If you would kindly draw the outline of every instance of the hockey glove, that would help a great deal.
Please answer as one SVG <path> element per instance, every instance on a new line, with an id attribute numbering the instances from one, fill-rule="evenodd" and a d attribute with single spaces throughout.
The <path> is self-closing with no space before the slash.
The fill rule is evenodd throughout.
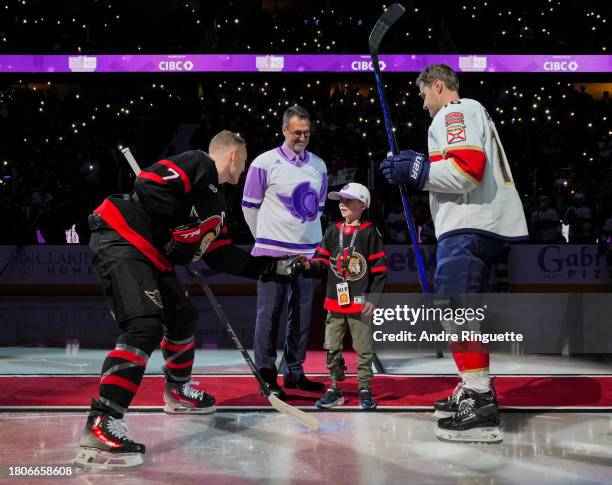
<path id="1" fill-rule="evenodd" d="M 165 246 L 165 251 L 169 261 L 173 264 L 184 265 L 196 260 L 201 256 L 200 246 L 204 233 L 201 220 L 197 219 L 188 224 L 179 226 L 173 229 L 171 235 L 171 240 Z"/>
<path id="2" fill-rule="evenodd" d="M 380 164 L 379 167 L 388 183 L 394 185 L 407 184 L 418 190 L 422 190 L 429 176 L 430 162 L 427 156 L 411 150 L 402 151 L 397 155 L 385 158 Z"/>
<path id="3" fill-rule="evenodd" d="M 301 258 L 298 256 L 287 256 L 289 257 L 280 258 L 273 261 L 264 268 L 260 275 L 260 280 L 263 282 L 268 282 L 273 281 L 281 283 L 287 283 L 299 275 L 300 272 L 305 268 Z"/>

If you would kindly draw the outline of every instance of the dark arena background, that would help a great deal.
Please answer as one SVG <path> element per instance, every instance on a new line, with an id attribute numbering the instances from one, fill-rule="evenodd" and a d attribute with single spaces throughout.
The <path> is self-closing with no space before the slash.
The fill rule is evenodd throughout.
<path id="1" fill-rule="evenodd" d="M 452 412 L 487 420 L 487 431 L 497 426 L 504 439 L 454 439 L 441 433 L 433 402 L 448 397 L 460 381 L 449 343 L 429 340 L 410 342 L 406 335 L 444 332 L 439 322 L 405 322 L 389 313 L 367 330 L 373 342 L 371 393 L 377 407 L 368 410 L 360 390 L 363 370 L 349 331 L 344 335 L 343 403 L 328 409 L 319 405 L 331 383 L 325 346 L 328 292 L 325 279 L 308 279 L 314 287 L 313 301 L 280 305 L 272 316 L 262 312 L 272 284 L 286 289 L 295 283 L 265 283 L 221 271 L 212 252 L 192 264 L 203 280 L 192 277 L 180 263 L 173 268 L 198 314 L 194 338 L 171 340 L 168 333 L 150 356 L 122 337 L 137 318 L 114 321 L 93 263 L 88 217 L 111 194 L 129 194 L 143 177 L 158 190 L 169 182 L 145 168 L 190 150 L 209 151 L 209 141 L 222 130 L 230 130 L 246 140 L 246 167 L 237 184 L 213 182 L 226 205 L 221 241 L 250 252 L 255 242 L 247 221 L 245 178 L 254 159 L 294 136 L 282 127 L 285 110 L 297 104 L 310 113 L 308 151 L 324 160 L 329 187 L 320 196 L 320 235 L 346 217 L 326 195 L 356 181 L 369 189 L 369 206 L 361 218 L 377 227 L 384 248 L 386 285 L 378 306 L 426 308 L 426 292 L 435 292 L 441 261 L 431 192 L 389 185 L 378 167 L 389 153 L 389 140 L 368 43 L 370 32 L 391 3 L 334 1 L 62 0 L 0 0 L 0 393 L 0 482 L 139 483 L 308 484 L 502 483 L 577 484 L 611 483 L 612 471 L 612 72 L 609 2 L 590 0 L 400 2 L 406 11 L 384 34 L 378 66 L 398 147 L 430 156 L 432 178 L 436 160 L 427 138 L 432 119 L 424 107 L 417 75 L 430 64 L 447 64 L 458 74 L 460 97 L 479 101 L 495 124 L 503 148 L 490 157 L 507 164 L 522 207 L 529 237 L 504 245 L 488 263 L 478 303 L 456 290 L 451 303 L 487 309 L 487 319 L 475 333 L 507 337 L 489 342 L 490 366 L 480 366 L 495 409 L 493 419 L 472 395 L 465 374 Z M 184 369 L 189 363 L 173 363 L 167 352 L 187 348 L 195 355 L 188 399 L 207 393 L 216 399 L 216 414 L 169 414 L 164 369 Z M 255 376 L 226 329 L 226 322 L 262 370 L 254 343 L 266 318 L 278 321 L 280 328 L 265 335 L 277 350 L 276 370 Z M 288 326 L 306 307 L 310 314 L 302 344 L 307 350 L 302 368 L 307 381 L 287 382 Z M 88 420 L 92 398 L 104 400 L 100 390 L 113 396 L 130 388 L 135 397 L 126 416 L 101 414 L 103 422 Z M 126 298 L 144 282 L 140 274 L 129 272 L 113 283 L 115 299 Z M 257 378 L 275 381 L 289 407 L 278 411 Z M 144 171 L 137 179 L 121 150 L 128 147 Z M 163 334 L 168 313 L 146 314 Z M 146 452 L 125 453 L 126 440 L 146 443 Z M 83 449 L 88 457 L 105 450 L 110 459 L 83 463 Z M 111 355 L 125 373 L 108 377 Z M 468 194 L 460 203 L 443 193 L 447 205 L 469 204 Z M 449 277 L 456 282 L 462 275 L 451 266 Z M 465 219 L 460 224 L 479 228 L 479 221 Z M 303 384 L 309 380 L 322 385 L 316 391 Z M 201 282 L 208 284 L 215 297 L 205 295 Z M 143 462 L 130 467 L 128 454 Z M 175 224 L 163 227 L 169 239 Z M 218 300 L 226 321 L 215 311 Z"/>

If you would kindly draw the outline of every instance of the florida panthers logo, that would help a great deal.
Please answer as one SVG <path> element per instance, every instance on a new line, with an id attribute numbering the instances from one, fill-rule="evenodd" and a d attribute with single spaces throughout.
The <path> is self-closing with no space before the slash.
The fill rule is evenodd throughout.
<path id="1" fill-rule="evenodd" d="M 293 217 L 297 218 L 302 223 L 315 220 L 318 214 L 319 196 L 317 192 L 310 186 L 310 182 L 302 182 L 296 186 L 290 196 L 286 196 L 277 194 L 280 200 Z"/>

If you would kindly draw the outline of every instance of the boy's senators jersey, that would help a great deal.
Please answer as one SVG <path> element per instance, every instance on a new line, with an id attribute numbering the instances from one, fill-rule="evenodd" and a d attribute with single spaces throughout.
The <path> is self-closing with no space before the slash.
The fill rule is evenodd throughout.
<path id="1" fill-rule="evenodd" d="M 321 277 L 327 274 L 327 288 L 324 308 L 329 311 L 341 313 L 356 313 L 362 311 L 366 293 L 378 294 L 383 292 L 386 280 L 387 266 L 386 256 L 382 239 L 374 225 L 370 222 L 366 221 L 357 226 L 344 226 L 342 222 L 330 225 L 327 229 L 321 242 L 317 248 L 311 262 L 310 276 Z M 347 282 L 349 286 L 350 303 L 346 305 L 339 305 L 337 294 L 337 283 Z M 350 246 L 355 232 L 358 231 L 354 239 L 354 246 Z M 340 245 L 340 237 L 342 237 L 342 251 Z M 371 299 L 376 296 L 370 295 Z"/>
<path id="2" fill-rule="evenodd" d="M 527 239 L 528 232 L 521 201 L 514 184 L 509 165 L 494 124 L 484 107 L 477 101 L 470 99 L 462 99 L 450 103 L 440 110 L 434 118 L 428 132 L 428 145 L 431 164 L 429 178 L 424 188 L 430 192 L 430 206 L 438 240 L 450 235 L 460 233 L 477 233 L 507 240 Z"/>
<path id="3" fill-rule="evenodd" d="M 171 230 L 176 227 L 187 224 L 198 218 L 204 223 L 199 228 L 208 246 L 204 245 L 205 253 L 231 243 L 224 225 L 226 214 L 225 204 L 219 191 L 218 174 L 213 160 L 205 153 L 198 150 L 184 152 L 160 161 L 142 170 L 135 180 L 134 189 L 131 194 L 110 195 L 94 212 L 101 220 L 139 250 L 161 271 L 172 271 L 172 266 L 164 252 L 164 245 L 169 241 Z"/>

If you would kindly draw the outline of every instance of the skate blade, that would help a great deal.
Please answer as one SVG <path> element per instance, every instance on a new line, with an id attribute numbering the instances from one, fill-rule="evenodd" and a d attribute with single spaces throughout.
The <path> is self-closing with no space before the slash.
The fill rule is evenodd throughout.
<path id="1" fill-rule="evenodd" d="M 117 470 L 134 469 L 140 467 L 143 463 L 142 453 L 112 453 L 95 448 L 81 447 L 78 455 L 74 460 L 74 464 L 78 467 L 90 470 Z"/>
<path id="2" fill-rule="evenodd" d="M 451 417 L 455 415 L 457 413 L 448 411 L 435 410 L 434 413 L 434 417 L 439 419 Z"/>
<path id="3" fill-rule="evenodd" d="M 491 443 L 499 443 L 503 441 L 503 432 L 497 427 L 483 427 L 469 430 L 459 431 L 453 431 L 436 428 L 436 437 L 442 441 L 451 442 Z"/>
<path id="4" fill-rule="evenodd" d="M 212 414 L 216 412 L 216 406 L 213 406 L 201 408 L 185 406 L 171 406 L 166 404 L 164 408 L 164 412 L 168 414 Z"/>
<path id="5" fill-rule="evenodd" d="M 344 402 L 344 398 L 340 398 L 339 400 L 331 404 L 322 404 L 320 405 L 316 404 L 316 407 L 320 409 L 330 409 L 337 406 L 343 405 L 345 401 Z"/>

